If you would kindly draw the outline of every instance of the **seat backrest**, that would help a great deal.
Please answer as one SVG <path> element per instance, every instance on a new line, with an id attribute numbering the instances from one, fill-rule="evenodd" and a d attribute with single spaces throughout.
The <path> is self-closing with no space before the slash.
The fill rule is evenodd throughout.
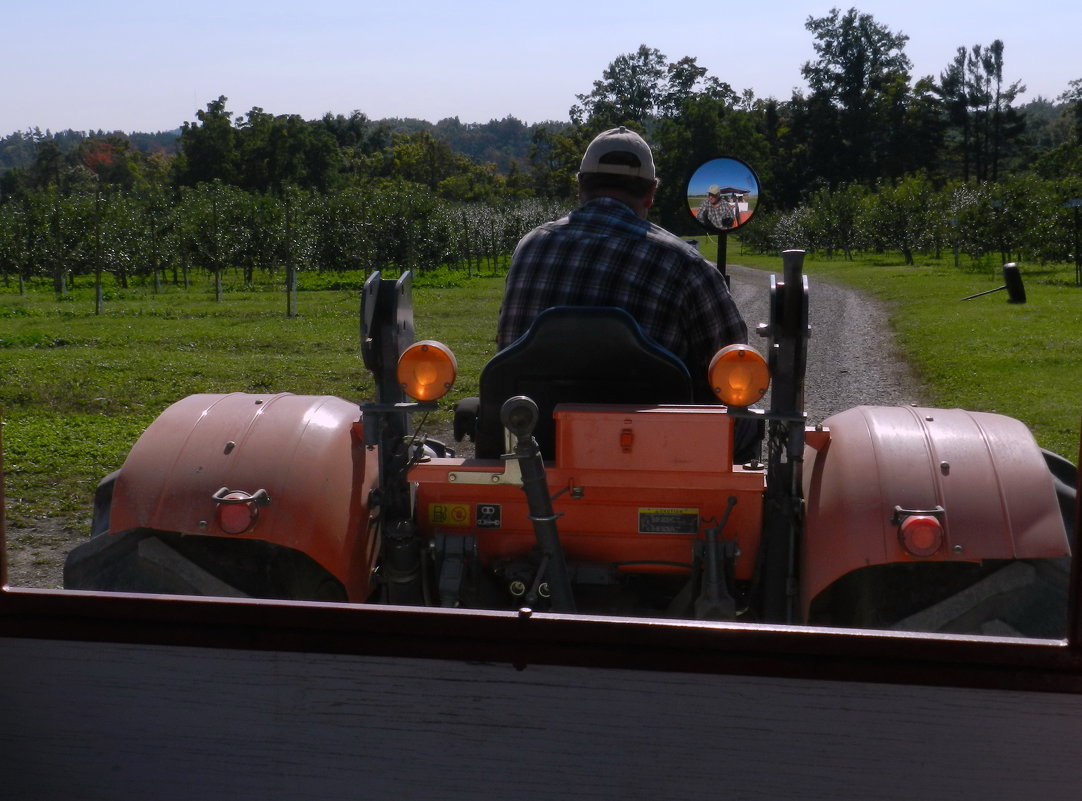
<path id="1" fill-rule="evenodd" d="M 645 334 L 630 313 L 617 307 L 580 307 L 562 306 L 543 310 L 526 333 L 490 360 L 481 373 L 479 385 L 480 405 L 477 424 L 476 453 L 479 458 L 495 458 L 505 451 L 500 409 L 506 398 L 525 394 L 537 403 L 541 416 L 534 434 L 546 459 L 554 458 L 555 429 L 552 414 L 557 403 L 643 404 L 690 403 L 693 399 L 692 379 L 687 368 L 679 358 Z"/>

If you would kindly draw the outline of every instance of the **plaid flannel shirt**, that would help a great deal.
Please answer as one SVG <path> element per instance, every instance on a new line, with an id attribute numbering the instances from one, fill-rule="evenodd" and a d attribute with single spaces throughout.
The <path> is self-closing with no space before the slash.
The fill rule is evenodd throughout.
<path id="1" fill-rule="evenodd" d="M 501 350 L 523 334 L 537 315 L 548 307 L 566 305 L 616 306 L 626 309 L 649 335 L 683 360 L 697 383 L 706 384 L 706 371 L 715 352 L 724 345 L 747 342 L 747 329 L 720 272 L 688 244 L 663 229 L 637 216 L 629 206 L 612 198 L 596 198 L 559 220 L 539 226 L 521 240 L 513 255 L 499 319 L 497 343 Z"/>

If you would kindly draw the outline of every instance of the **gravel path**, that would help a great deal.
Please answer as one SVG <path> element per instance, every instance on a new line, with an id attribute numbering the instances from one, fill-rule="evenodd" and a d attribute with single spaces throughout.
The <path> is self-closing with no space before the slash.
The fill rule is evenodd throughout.
<path id="1" fill-rule="evenodd" d="M 809 277 L 809 313 L 811 333 L 808 350 L 805 398 L 809 424 L 817 423 L 833 414 L 858 405 L 900 406 L 925 402 L 918 382 L 902 357 L 888 322 L 888 314 L 884 305 L 853 290 Z M 729 265 L 728 272 L 734 297 L 748 324 L 751 344 L 762 350 L 766 341 L 753 332 L 757 325 L 768 321 L 770 272 Z"/>

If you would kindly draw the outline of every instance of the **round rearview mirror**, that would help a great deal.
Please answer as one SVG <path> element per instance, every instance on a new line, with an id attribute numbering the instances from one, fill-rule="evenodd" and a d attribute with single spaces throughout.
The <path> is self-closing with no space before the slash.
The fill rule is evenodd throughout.
<path id="1" fill-rule="evenodd" d="M 687 194 L 689 212 L 707 230 L 715 232 L 729 232 L 745 224 L 753 215 L 759 200 L 760 186 L 755 172 L 744 161 L 729 157 L 721 157 L 705 162 L 693 174 L 688 184 Z"/>

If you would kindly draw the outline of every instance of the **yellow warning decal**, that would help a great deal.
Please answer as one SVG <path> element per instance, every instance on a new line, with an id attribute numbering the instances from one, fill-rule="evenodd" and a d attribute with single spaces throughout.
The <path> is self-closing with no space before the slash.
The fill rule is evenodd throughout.
<path id="1" fill-rule="evenodd" d="M 695 508 L 638 508 L 638 527 L 639 533 L 683 534 L 697 534 L 699 525 L 699 510 Z"/>
<path id="2" fill-rule="evenodd" d="M 464 504 L 429 503 L 428 520 L 431 525 L 459 527 L 466 527 L 470 525 L 470 505 Z"/>

